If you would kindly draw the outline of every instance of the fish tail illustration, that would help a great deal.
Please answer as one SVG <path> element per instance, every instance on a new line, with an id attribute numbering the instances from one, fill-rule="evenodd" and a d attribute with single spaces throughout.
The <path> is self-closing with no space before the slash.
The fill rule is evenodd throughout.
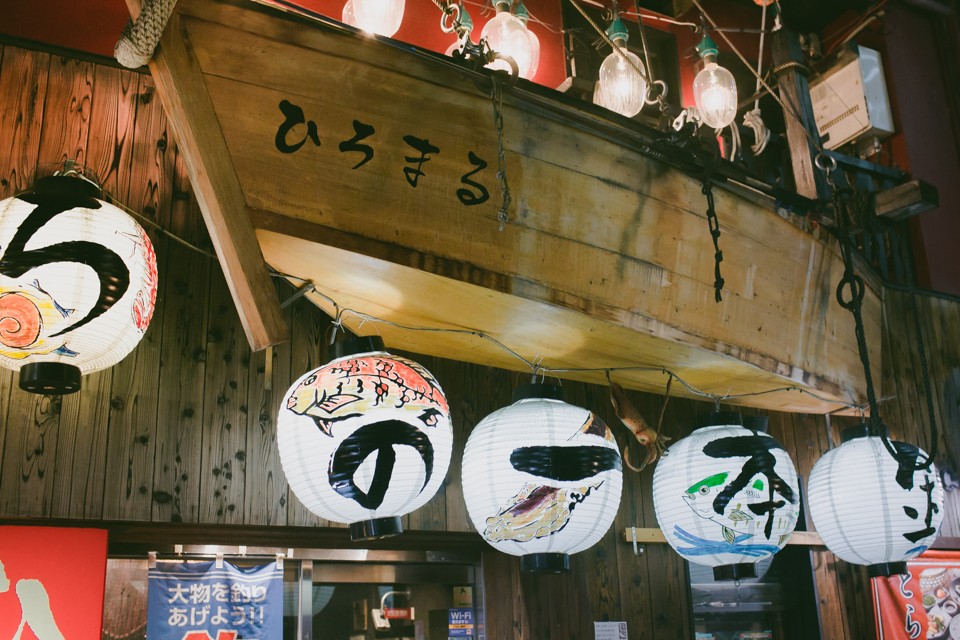
<path id="1" fill-rule="evenodd" d="M 733 544 L 735 540 L 735 533 L 729 528 L 723 525 L 722 529 L 723 537 L 728 543 Z"/>

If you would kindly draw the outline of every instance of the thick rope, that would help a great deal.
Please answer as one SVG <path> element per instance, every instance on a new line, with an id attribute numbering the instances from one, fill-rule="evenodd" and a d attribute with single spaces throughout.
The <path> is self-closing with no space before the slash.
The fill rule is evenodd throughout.
<path id="1" fill-rule="evenodd" d="M 119 63 L 128 68 L 138 68 L 147 64 L 150 60 L 173 10 L 176 0 L 145 0 L 141 11 L 136 21 L 129 19 L 115 47 L 115 57 Z"/>
<path id="2" fill-rule="evenodd" d="M 753 130 L 755 142 L 750 146 L 754 156 L 760 155 L 764 150 L 770 139 L 771 135 L 770 131 L 766 127 L 762 120 L 759 107 L 745 113 L 743 119 L 743 124 Z"/>

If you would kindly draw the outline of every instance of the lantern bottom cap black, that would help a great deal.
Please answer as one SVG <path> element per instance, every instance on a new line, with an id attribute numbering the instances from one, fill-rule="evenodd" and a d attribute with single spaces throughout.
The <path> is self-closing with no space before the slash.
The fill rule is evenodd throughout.
<path id="1" fill-rule="evenodd" d="M 714 567 L 714 577 L 715 581 L 728 581 L 757 578 L 756 565 L 751 563 L 739 563 L 737 564 L 723 565 Z"/>
<path id="2" fill-rule="evenodd" d="M 893 562 L 873 564 L 867 567 L 869 578 L 880 577 L 884 577 L 907 574 L 907 565 L 904 560 L 899 562 Z"/>
<path id="3" fill-rule="evenodd" d="M 22 390 L 37 394 L 52 395 L 61 395 L 73 393 L 79 390 L 81 386 L 81 370 L 73 365 L 57 362 L 36 362 L 25 364 L 20 368 L 19 385 Z"/>
<path id="4" fill-rule="evenodd" d="M 402 534 L 403 530 L 401 517 L 390 517 L 373 519 L 350 524 L 351 541 L 361 541 L 381 539 Z"/>
<path id="5" fill-rule="evenodd" d="M 560 573 L 569 571 L 569 555 L 562 553 L 536 553 L 522 556 L 520 564 L 521 571 L 529 573 Z"/>

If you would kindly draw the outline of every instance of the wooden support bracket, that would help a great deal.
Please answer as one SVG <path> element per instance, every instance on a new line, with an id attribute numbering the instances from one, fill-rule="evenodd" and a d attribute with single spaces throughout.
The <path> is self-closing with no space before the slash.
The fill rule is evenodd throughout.
<path id="1" fill-rule="evenodd" d="M 921 180 L 915 180 L 877 193 L 875 199 L 876 214 L 890 220 L 900 220 L 937 208 L 939 204 L 939 197 L 937 188 L 932 185 Z"/>
<path id="2" fill-rule="evenodd" d="M 289 333 L 255 233 L 246 210 L 246 202 L 199 67 L 188 46 L 187 36 L 180 28 L 179 14 L 174 10 L 149 67 L 156 84 L 158 93 L 182 154 L 205 221 L 251 349 L 257 351 L 289 340 Z M 125 0 L 131 15 L 136 19 L 142 7 L 141 0 Z"/>

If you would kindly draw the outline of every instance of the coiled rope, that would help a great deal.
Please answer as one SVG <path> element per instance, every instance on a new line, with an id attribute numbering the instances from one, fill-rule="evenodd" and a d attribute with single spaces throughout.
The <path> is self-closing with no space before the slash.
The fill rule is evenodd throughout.
<path id="1" fill-rule="evenodd" d="M 134 69 L 146 65 L 150 60 L 176 4 L 176 0 L 145 0 L 141 12 L 136 20 L 129 19 L 115 47 L 115 57 L 120 64 L 128 68 Z"/>

